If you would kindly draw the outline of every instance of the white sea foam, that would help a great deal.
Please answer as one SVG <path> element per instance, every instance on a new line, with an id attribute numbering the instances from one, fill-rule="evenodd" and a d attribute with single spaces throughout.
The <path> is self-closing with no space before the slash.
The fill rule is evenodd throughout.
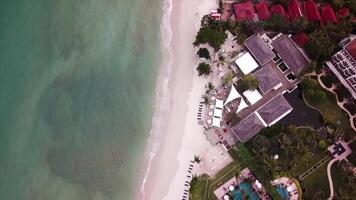
<path id="1" fill-rule="evenodd" d="M 172 69 L 172 63 L 173 55 L 171 46 L 172 44 L 172 36 L 171 15 L 173 7 L 172 0 L 164 0 L 162 10 L 163 8 L 163 13 L 160 34 L 161 32 L 161 66 L 157 83 L 156 89 L 154 110 L 154 114 L 152 122 L 152 127 L 148 141 L 145 155 L 147 168 L 146 169 L 140 190 L 140 198 L 145 200 L 145 186 L 152 162 L 160 147 L 160 138 L 163 133 L 165 122 L 165 118 L 168 114 L 170 103 L 170 96 L 169 92 L 168 83 L 171 77 Z"/>

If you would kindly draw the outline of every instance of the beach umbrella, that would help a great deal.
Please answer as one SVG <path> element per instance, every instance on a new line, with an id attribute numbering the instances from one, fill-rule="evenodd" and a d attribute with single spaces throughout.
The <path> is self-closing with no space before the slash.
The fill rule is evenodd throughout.
<path id="1" fill-rule="evenodd" d="M 232 185 L 230 185 L 229 188 L 230 191 L 233 191 L 234 190 L 234 186 Z"/>

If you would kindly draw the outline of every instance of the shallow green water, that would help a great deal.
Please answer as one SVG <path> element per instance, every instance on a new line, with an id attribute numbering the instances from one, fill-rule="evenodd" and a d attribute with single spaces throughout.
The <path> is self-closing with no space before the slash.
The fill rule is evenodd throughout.
<path id="1" fill-rule="evenodd" d="M 0 4 L 0 160 L 0 200 L 37 200 L 132 199 L 136 176 L 150 129 L 155 85 L 158 68 L 159 46 L 160 0 L 2 0 Z"/>

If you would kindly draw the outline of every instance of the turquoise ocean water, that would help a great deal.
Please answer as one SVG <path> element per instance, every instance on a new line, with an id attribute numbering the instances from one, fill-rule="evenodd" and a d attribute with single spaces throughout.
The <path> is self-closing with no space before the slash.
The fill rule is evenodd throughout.
<path id="1" fill-rule="evenodd" d="M 156 78 L 159 70 L 159 33 L 161 17 L 161 0 L 1 0 L 0 5 L 0 200 L 91 200 L 132 199 L 139 169 L 151 125 Z"/>

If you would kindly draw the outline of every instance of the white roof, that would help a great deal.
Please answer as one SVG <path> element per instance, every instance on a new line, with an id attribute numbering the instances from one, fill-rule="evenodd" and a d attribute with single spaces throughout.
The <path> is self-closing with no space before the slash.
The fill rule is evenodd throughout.
<path id="1" fill-rule="evenodd" d="M 213 121 L 212 126 L 219 127 L 220 127 L 221 118 L 219 118 L 213 117 Z"/>
<path id="2" fill-rule="evenodd" d="M 235 99 L 241 97 L 241 96 L 237 91 L 234 86 L 232 86 L 229 94 L 227 99 L 226 100 L 224 104 L 225 105 Z"/>
<path id="3" fill-rule="evenodd" d="M 218 99 L 216 99 L 215 106 L 215 108 L 221 108 L 222 110 L 223 106 L 223 101 Z"/>
<path id="4" fill-rule="evenodd" d="M 241 100 L 240 105 L 239 105 L 237 110 L 236 113 L 237 113 L 244 109 L 248 107 L 247 103 L 245 102 L 243 98 L 241 98 Z"/>
<path id="5" fill-rule="evenodd" d="M 214 117 L 216 117 L 221 118 L 222 116 L 222 110 L 220 109 L 214 108 Z"/>
<path id="6" fill-rule="evenodd" d="M 261 98 L 262 100 L 262 97 L 260 93 L 255 89 L 256 90 L 248 90 L 244 92 L 243 93 L 243 94 L 251 104 L 252 105 L 259 101 Z"/>
<path id="7" fill-rule="evenodd" d="M 235 60 L 235 62 L 240 69 L 245 75 L 250 73 L 251 72 L 259 66 L 258 64 L 249 52 L 246 52 L 240 57 Z"/>

